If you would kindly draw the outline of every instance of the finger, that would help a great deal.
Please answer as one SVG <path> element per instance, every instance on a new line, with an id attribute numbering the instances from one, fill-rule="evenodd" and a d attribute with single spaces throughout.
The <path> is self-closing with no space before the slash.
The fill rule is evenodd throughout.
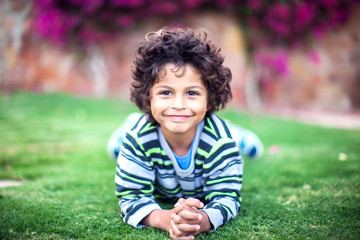
<path id="1" fill-rule="evenodd" d="M 196 224 L 195 225 L 191 224 L 187 224 L 183 223 L 181 224 L 177 224 L 177 229 L 181 232 L 186 235 L 191 235 L 189 234 L 194 233 L 200 230 L 200 225 Z"/>
<path id="2" fill-rule="evenodd" d="M 201 214 L 200 214 L 197 212 L 190 211 L 186 210 L 182 210 L 184 211 L 179 212 L 177 216 L 178 217 L 180 217 L 188 221 L 194 221 L 199 222 L 202 218 Z"/>
<path id="3" fill-rule="evenodd" d="M 187 206 L 183 204 L 180 204 L 176 206 L 175 205 L 174 210 L 175 214 L 177 214 L 182 211 L 186 208 L 187 208 Z"/>
<path id="4" fill-rule="evenodd" d="M 187 239 L 193 240 L 194 238 L 194 236 L 192 235 L 188 236 L 184 236 L 180 237 L 175 236 L 175 234 L 174 234 L 172 229 L 169 230 L 170 234 L 170 238 L 172 239 L 179 240 L 189 240 Z"/>
<path id="5" fill-rule="evenodd" d="M 182 198 L 178 199 L 178 200 L 174 206 L 175 207 L 176 207 L 182 204 L 186 201 L 184 198 Z"/>
<path id="6" fill-rule="evenodd" d="M 204 206 L 204 205 L 200 200 L 193 198 L 189 198 L 185 200 L 185 204 L 188 206 L 198 208 L 203 208 Z"/>
<path id="7" fill-rule="evenodd" d="M 187 205 L 183 204 L 183 205 L 178 206 L 174 208 L 174 211 L 177 216 L 180 212 L 186 211 L 199 214 L 199 210 L 195 207 L 191 207 Z"/>
<path id="8" fill-rule="evenodd" d="M 169 229 L 169 234 L 171 239 L 176 239 L 172 229 Z"/>
<path id="9" fill-rule="evenodd" d="M 200 224 L 199 218 L 197 217 L 196 217 L 192 219 L 187 219 L 175 214 L 171 216 L 172 220 L 176 223 L 174 224 L 189 224 L 193 225 Z"/>
<path id="10" fill-rule="evenodd" d="M 171 222 L 172 229 L 169 230 L 170 233 L 172 238 L 175 239 L 194 239 L 194 234 L 193 236 L 192 232 L 181 231 L 176 224 L 172 221 Z"/>
<path id="11" fill-rule="evenodd" d="M 188 236 L 176 237 L 177 240 L 191 240 L 195 239 L 193 235 L 190 235 Z"/>
<path id="12" fill-rule="evenodd" d="M 172 239 L 177 240 L 181 240 L 185 239 L 185 240 L 189 239 L 193 240 L 194 238 L 195 237 L 191 235 L 189 236 L 184 236 L 180 237 L 180 236 L 178 237 L 175 235 L 172 229 L 169 229 L 170 237 Z"/>
<path id="13" fill-rule="evenodd" d="M 177 239 L 175 235 L 173 230 L 171 229 L 169 229 L 170 237 L 172 239 Z"/>
<path id="14" fill-rule="evenodd" d="M 185 233 L 181 232 L 178 228 L 174 221 L 172 219 L 171 222 L 171 226 L 172 232 L 175 237 L 176 240 L 177 238 L 185 235 Z"/>

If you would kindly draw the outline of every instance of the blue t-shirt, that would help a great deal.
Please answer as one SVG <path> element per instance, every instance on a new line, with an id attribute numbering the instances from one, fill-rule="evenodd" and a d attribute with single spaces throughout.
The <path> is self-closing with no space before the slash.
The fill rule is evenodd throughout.
<path id="1" fill-rule="evenodd" d="M 174 153 L 174 155 L 176 159 L 177 162 L 182 170 L 187 170 L 189 167 L 191 162 L 192 152 L 194 140 L 193 141 L 190 148 L 189 152 L 184 156 L 181 157 L 179 156 Z"/>

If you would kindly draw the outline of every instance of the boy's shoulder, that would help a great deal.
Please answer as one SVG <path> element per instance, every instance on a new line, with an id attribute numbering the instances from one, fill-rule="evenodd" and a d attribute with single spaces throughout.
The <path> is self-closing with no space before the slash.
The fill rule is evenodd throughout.
<path id="1" fill-rule="evenodd" d="M 140 116 L 137 121 L 135 121 L 133 125 L 130 130 L 130 131 L 134 133 L 139 137 L 141 137 L 157 131 L 158 127 L 156 123 L 153 123 L 149 122 L 149 116 L 146 114 L 144 114 Z"/>
<path id="2" fill-rule="evenodd" d="M 231 138 L 231 134 L 227 125 L 225 121 L 215 114 L 211 114 L 210 116 L 205 117 L 204 121 L 204 125 L 203 132 L 210 136 L 216 140 L 218 140 L 224 138 Z"/>

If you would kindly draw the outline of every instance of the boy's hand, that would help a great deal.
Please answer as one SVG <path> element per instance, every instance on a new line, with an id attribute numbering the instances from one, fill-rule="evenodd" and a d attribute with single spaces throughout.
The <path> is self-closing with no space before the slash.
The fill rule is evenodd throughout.
<path id="1" fill-rule="evenodd" d="M 172 228 L 169 231 L 171 239 L 194 239 L 194 236 L 202 232 L 210 230 L 211 226 L 210 222 L 206 213 L 197 209 L 203 208 L 204 204 L 200 200 L 192 198 L 186 199 L 180 198 L 174 207 L 175 213 L 170 217 L 172 218 L 171 223 Z"/>

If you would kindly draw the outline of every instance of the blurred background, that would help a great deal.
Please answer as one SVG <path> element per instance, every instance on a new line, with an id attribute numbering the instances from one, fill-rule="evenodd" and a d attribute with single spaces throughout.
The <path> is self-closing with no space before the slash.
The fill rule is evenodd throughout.
<path id="1" fill-rule="evenodd" d="M 234 98 L 230 104 L 241 111 L 270 113 L 279 115 L 288 114 L 306 119 L 313 113 L 327 114 L 327 116 L 339 116 L 344 121 L 344 116 L 359 117 L 360 107 L 360 5 L 357 0 L 268 0 L 135 0 L 0 0 L 0 93 L 4 95 L 22 91 L 37 93 L 49 93 L 60 92 L 78 96 L 102 98 L 107 97 L 128 100 L 133 52 L 148 31 L 156 31 L 164 26 L 205 28 L 213 42 L 220 47 L 225 58 L 225 65 L 231 68 L 233 74 L 232 89 Z M 356 124 L 360 125 L 357 117 Z"/>

